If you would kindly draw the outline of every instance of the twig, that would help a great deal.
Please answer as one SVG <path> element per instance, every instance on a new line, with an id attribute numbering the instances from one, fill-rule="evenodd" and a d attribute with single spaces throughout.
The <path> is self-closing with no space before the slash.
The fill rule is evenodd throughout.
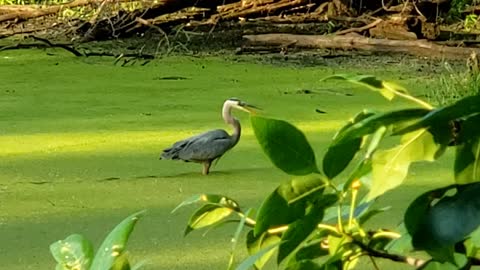
<path id="1" fill-rule="evenodd" d="M 382 19 L 378 19 L 373 22 L 364 26 L 355 28 L 346 29 L 341 31 L 338 31 L 334 34 L 338 35 L 342 35 L 353 32 L 361 32 L 369 29 L 374 27 L 383 21 Z"/>
<path id="2" fill-rule="evenodd" d="M 30 35 L 29 37 L 35 40 L 40 41 L 46 44 L 51 47 L 55 47 L 64 49 L 68 51 L 78 57 L 81 56 L 83 56 L 84 55 L 72 47 L 69 46 L 64 44 L 58 44 L 52 43 L 48 40 L 43 38 L 37 37 L 33 35 Z"/>
<path id="3" fill-rule="evenodd" d="M 412 266 L 416 267 L 420 267 L 427 262 L 424 260 L 406 256 L 384 252 L 373 249 L 361 242 L 353 239 L 353 243 L 359 247 L 363 250 L 367 252 L 369 256 L 371 256 L 381 258 L 388 259 L 392 261 L 405 263 Z"/>
<path id="4" fill-rule="evenodd" d="M 130 57 L 137 58 L 146 59 L 150 60 L 155 58 L 155 56 L 150 54 L 143 54 L 133 53 L 117 54 L 110 52 L 86 52 L 85 51 L 84 56 L 88 57 L 91 56 L 112 56 L 117 58 Z"/>

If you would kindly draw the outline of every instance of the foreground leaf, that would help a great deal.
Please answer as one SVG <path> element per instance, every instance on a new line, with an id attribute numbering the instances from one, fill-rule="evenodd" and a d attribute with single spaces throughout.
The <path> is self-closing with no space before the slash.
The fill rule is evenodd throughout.
<path id="1" fill-rule="evenodd" d="M 345 130 L 336 137 L 333 143 L 336 144 L 341 144 L 354 139 L 362 137 L 369 134 L 373 133 L 382 127 L 387 127 L 393 125 L 398 125 L 424 116 L 428 114 L 431 110 L 423 109 L 401 109 L 403 110 L 393 111 L 381 114 L 377 114 L 362 120 L 354 124 Z"/>
<path id="2" fill-rule="evenodd" d="M 219 222 L 229 216 L 233 211 L 232 209 L 228 208 L 215 204 L 206 204 L 200 208 L 191 216 L 186 229 L 185 228 L 184 236 L 188 235 L 191 231 L 215 224 Z"/>
<path id="3" fill-rule="evenodd" d="M 388 100 L 392 100 L 397 93 L 407 93 L 406 89 L 402 87 L 391 82 L 383 81 L 378 79 L 374 76 L 368 75 L 361 75 L 341 74 L 330 76 L 324 79 L 325 80 L 332 79 L 336 79 L 345 80 L 358 85 L 364 86 L 374 91 L 378 92 Z"/>
<path id="4" fill-rule="evenodd" d="M 273 249 L 277 247 L 279 243 L 278 243 L 267 246 L 258 252 L 250 256 L 239 265 L 236 269 L 237 270 L 250 270 L 252 266 L 254 266 L 256 262 L 266 254 L 272 251 L 272 249 Z"/>
<path id="5" fill-rule="evenodd" d="M 69 236 L 65 240 L 60 240 L 50 245 L 50 250 L 53 256 L 58 264 L 56 269 L 60 270 L 88 270 L 93 259 L 93 247 L 91 243 L 83 236 L 78 234 L 74 234 Z"/>
<path id="6" fill-rule="evenodd" d="M 432 135 L 425 130 L 420 130 L 409 134 L 404 135 L 400 145 L 388 150 L 377 151 L 373 156 L 372 165 L 372 184 L 371 189 L 368 195 L 368 199 L 373 199 L 398 186 L 404 181 L 407 175 L 410 164 L 419 161 L 434 161 L 436 157 L 437 152 L 441 149 L 440 145 L 436 144 Z"/>
<path id="7" fill-rule="evenodd" d="M 232 243 L 231 252 L 229 263 L 229 265 L 227 269 L 231 269 L 232 265 L 233 267 L 235 252 L 236 248 L 239 241 L 240 236 L 245 226 L 246 222 L 247 219 L 252 211 L 252 209 L 248 209 L 245 214 L 246 215 L 243 215 L 238 225 L 234 235 L 232 239 L 231 240 Z"/>
<path id="8" fill-rule="evenodd" d="M 237 212 L 241 212 L 239 205 L 236 201 L 226 196 L 215 194 L 197 194 L 187 199 L 178 205 L 172 212 L 173 213 L 178 210 L 178 209 L 187 205 L 188 205 L 200 202 L 205 202 L 211 204 L 216 204 L 220 206 L 232 209 L 232 210 Z"/>
<path id="9" fill-rule="evenodd" d="M 308 213 L 302 218 L 289 225 L 287 231 L 283 234 L 282 238 L 282 242 L 279 247 L 277 262 L 279 264 L 286 258 L 296 249 L 297 249 L 302 242 L 316 229 L 318 224 L 322 221 L 324 215 L 325 209 L 329 207 L 333 204 L 338 201 L 338 196 L 333 194 L 328 194 L 320 197 L 317 200 L 310 208 Z"/>
<path id="10" fill-rule="evenodd" d="M 463 240 L 478 228 L 480 224 L 480 190 L 480 183 L 475 183 L 467 185 L 458 186 L 456 195 L 450 196 L 446 196 L 440 199 L 436 204 L 432 205 L 433 200 L 442 197 L 446 191 L 453 188 L 452 186 L 428 192 L 417 198 L 407 210 L 405 218 L 405 222 L 407 229 L 412 236 L 412 243 L 415 248 L 423 249 L 430 253 L 434 259 L 443 262 L 452 260 L 453 252 L 455 244 Z"/>
<path id="11" fill-rule="evenodd" d="M 288 174 L 295 175 L 305 175 L 319 172 L 317 167 L 314 153 L 304 134 L 295 127 L 286 121 L 273 119 L 257 116 L 251 116 L 251 122 L 256 137 L 263 150 L 275 166 Z"/>
<path id="12" fill-rule="evenodd" d="M 130 235 L 133 230 L 136 223 L 139 219 L 146 211 L 142 211 L 134 214 L 130 216 L 125 219 L 114 228 L 107 236 L 98 250 L 91 265 L 91 269 L 100 270 L 109 270 L 113 266 L 116 259 L 124 252 L 126 244 Z"/>
<path id="13" fill-rule="evenodd" d="M 480 95 L 464 98 L 449 106 L 437 109 L 429 113 L 415 123 L 396 132 L 399 135 L 411 132 L 419 129 L 432 127 L 436 125 L 443 125 L 452 121 L 460 118 L 464 118 L 474 116 L 480 114 Z"/>
<path id="14" fill-rule="evenodd" d="M 305 203 L 310 198 L 317 196 L 322 193 L 324 189 L 328 184 L 322 175 L 316 174 L 306 176 L 296 177 L 290 181 L 281 185 L 271 194 L 270 194 L 262 204 L 257 215 L 257 221 L 254 230 L 255 236 L 258 236 L 272 227 L 286 225 L 305 215 Z"/>
<path id="15" fill-rule="evenodd" d="M 252 229 L 246 236 L 247 241 L 246 246 L 247 246 L 248 254 L 252 256 L 256 254 L 265 248 L 270 247 L 268 246 L 277 245 L 274 247 L 277 247 L 281 239 L 278 235 L 273 234 L 269 234 L 268 232 L 262 233 L 259 237 L 255 237 Z M 254 263 L 255 269 L 262 269 L 267 262 L 273 255 L 278 248 L 274 248 L 268 251 L 258 258 Z"/>
<path id="16" fill-rule="evenodd" d="M 463 269 L 462 267 L 467 263 L 467 259 L 465 255 L 459 253 L 455 253 L 454 256 L 454 263 L 446 262 L 440 262 L 433 260 L 431 260 L 427 262 L 419 268 L 417 269 L 420 270 L 454 270 Z"/>
<path id="17" fill-rule="evenodd" d="M 335 144 L 336 143 L 332 143 L 329 147 L 323 159 L 323 170 L 326 176 L 332 179 L 340 173 L 346 168 L 357 152 L 360 148 L 362 143 L 362 139 L 363 138 L 359 137 L 354 139 Z M 339 136 L 342 136 L 343 133 L 356 123 L 360 122 L 362 120 L 373 116 L 375 113 L 368 111 L 363 111 L 358 114 L 352 119 L 343 127 L 338 131 L 333 140 Z"/>
<path id="18" fill-rule="evenodd" d="M 454 165 L 455 179 L 456 183 L 461 184 L 467 184 L 480 181 L 480 141 L 477 137 L 477 139 L 473 141 L 469 141 L 461 145 L 456 147 L 456 156 Z"/>

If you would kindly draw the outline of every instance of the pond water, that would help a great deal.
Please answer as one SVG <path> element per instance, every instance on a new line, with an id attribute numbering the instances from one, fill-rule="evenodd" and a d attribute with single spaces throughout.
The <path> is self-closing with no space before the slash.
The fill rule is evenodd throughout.
<path id="1" fill-rule="evenodd" d="M 421 94 L 428 87 L 435 87 L 437 75 L 421 70 L 418 63 L 384 62 L 380 65 L 364 60 L 351 65 L 313 65 L 307 66 L 273 63 L 265 64 L 248 58 L 172 56 L 153 61 L 143 66 L 139 64 L 123 67 L 115 64 L 112 58 L 75 58 L 58 51 L 23 50 L 0 53 L 0 268 L 9 270 L 54 269 L 55 263 L 49 252 L 49 244 L 74 233 L 82 233 L 98 247 L 107 232 L 126 216 L 141 209 L 147 209 L 147 215 L 140 220 L 129 241 L 128 249 L 132 262 L 145 262 L 144 269 L 225 269 L 228 261 L 230 240 L 235 227 L 227 226 L 204 237 L 200 231 L 183 238 L 183 230 L 193 208 L 185 208 L 171 215 L 171 210 L 184 199 L 199 193 L 221 193 L 237 199 L 244 208 L 257 207 L 265 195 L 289 177 L 273 167 L 261 151 L 253 136 L 247 114 L 237 113 L 244 130 L 240 143 L 214 166 L 211 175 L 202 177 L 200 165 L 195 164 L 158 160 L 161 150 L 177 140 L 208 129 L 225 128 L 220 112 L 224 99 L 237 97 L 263 108 L 266 114 L 291 121 L 306 133 L 318 156 L 322 155 L 335 131 L 352 116 L 365 107 L 384 109 L 406 105 L 403 101 L 388 102 L 375 93 L 343 83 L 318 81 L 323 77 L 335 73 L 366 73 L 397 81 Z M 396 226 L 407 203 L 431 180 L 418 183 L 413 180 L 384 202 L 398 205 L 388 214 L 390 218 L 379 221 L 382 226 Z M 433 178 L 420 169 L 415 177 Z M 246 253 L 239 244 L 240 256 Z M 316 110 L 327 112 L 320 115 Z"/>

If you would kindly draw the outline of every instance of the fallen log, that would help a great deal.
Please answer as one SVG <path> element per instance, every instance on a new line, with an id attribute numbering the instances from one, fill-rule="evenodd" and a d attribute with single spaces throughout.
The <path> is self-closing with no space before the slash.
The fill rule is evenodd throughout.
<path id="1" fill-rule="evenodd" d="M 366 38 L 356 34 L 351 34 L 342 36 L 332 35 L 304 35 L 282 34 L 263 34 L 259 35 L 246 35 L 242 37 L 246 40 L 247 46 L 282 46 L 286 44 L 298 48 L 321 49 L 332 49 L 355 50 L 389 53 L 402 53 L 417 56 L 454 59 L 467 58 L 473 52 L 480 54 L 480 48 L 454 47 L 443 46 L 424 40 L 394 40 Z"/>

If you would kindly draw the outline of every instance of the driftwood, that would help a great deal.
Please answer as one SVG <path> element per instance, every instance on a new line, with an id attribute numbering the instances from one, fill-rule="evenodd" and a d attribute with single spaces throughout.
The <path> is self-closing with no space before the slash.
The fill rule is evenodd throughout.
<path id="1" fill-rule="evenodd" d="M 19 9 L 15 9 L 9 8 L 10 12 L 0 15 L 0 22 L 11 20 L 25 20 L 57 13 L 64 8 L 71 8 L 76 7 L 83 6 L 99 2 L 101 2 L 97 0 L 75 0 L 75 1 L 65 4 L 52 6 L 44 8 L 39 8 L 38 6 L 28 7 L 20 7 Z"/>
<path id="2" fill-rule="evenodd" d="M 480 48 L 449 47 L 440 45 L 424 40 L 391 40 L 366 38 L 359 35 L 347 35 L 343 36 L 331 35 L 303 35 L 281 34 L 263 34 L 261 35 L 246 35 L 242 37 L 247 41 L 247 46 L 271 46 L 275 47 L 294 44 L 293 47 L 316 49 L 331 49 L 354 50 L 358 50 L 376 52 L 384 52 L 401 53 L 418 56 L 455 59 L 462 58 L 466 58 L 473 52 L 480 54 Z"/>

